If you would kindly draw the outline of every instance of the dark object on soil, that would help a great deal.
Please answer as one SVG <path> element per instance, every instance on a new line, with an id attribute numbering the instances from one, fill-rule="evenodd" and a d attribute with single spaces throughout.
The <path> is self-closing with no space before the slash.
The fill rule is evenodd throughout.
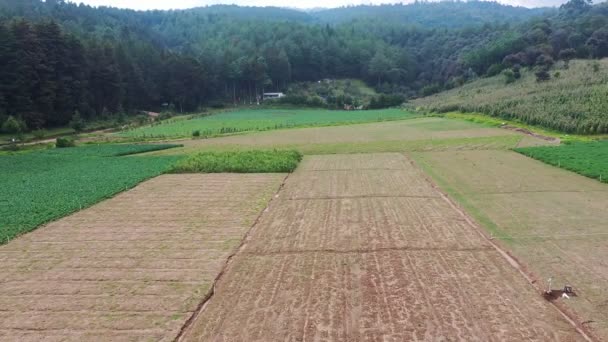
<path id="1" fill-rule="evenodd" d="M 543 293 L 543 297 L 547 300 L 549 301 L 553 301 L 563 297 L 565 294 L 569 297 L 576 297 L 577 295 L 574 291 L 571 285 L 565 285 L 563 289 L 559 290 L 554 290 L 546 291 Z"/>

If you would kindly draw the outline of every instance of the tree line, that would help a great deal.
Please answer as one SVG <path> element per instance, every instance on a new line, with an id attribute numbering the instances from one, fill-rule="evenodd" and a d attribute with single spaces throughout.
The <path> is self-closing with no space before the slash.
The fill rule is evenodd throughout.
<path id="1" fill-rule="evenodd" d="M 425 95 L 457 86 L 477 77 L 494 74 L 509 68 L 547 66 L 559 59 L 608 57 L 608 5 L 592 5 L 586 0 L 572 0 L 558 11 L 532 11 L 482 2 L 448 2 L 440 5 L 419 3 L 412 5 L 421 19 L 416 23 L 383 19 L 353 8 L 333 10 L 323 18 L 285 9 L 218 6 L 179 11 L 152 11 L 142 12 L 104 7 L 97 8 L 55 0 L 0 0 L 0 120 L 0 124 L 10 116 L 25 130 L 65 125 L 76 117 L 91 120 L 143 110 L 158 111 L 165 109 L 187 112 L 210 106 L 237 103 L 254 103 L 262 91 L 284 91 L 293 82 L 317 81 L 326 78 L 345 78 L 362 79 L 382 93 L 410 97 Z M 450 11 L 464 19 L 451 18 L 443 28 L 440 20 L 450 16 Z M 413 11 L 407 6 L 391 7 L 396 11 Z M 466 25 L 467 18 L 478 18 L 470 25 Z M 496 20 L 502 10 L 506 20 Z"/>

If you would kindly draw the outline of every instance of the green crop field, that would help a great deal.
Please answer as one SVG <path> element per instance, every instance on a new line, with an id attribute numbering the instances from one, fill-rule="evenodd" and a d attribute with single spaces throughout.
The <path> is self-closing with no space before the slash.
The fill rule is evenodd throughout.
<path id="1" fill-rule="evenodd" d="M 413 107 L 442 113 L 457 111 L 473 113 L 481 113 L 503 119 L 513 120 L 562 132 L 584 134 L 604 134 L 608 133 L 608 66 L 608 58 L 596 61 L 580 60 L 571 61 L 569 69 L 554 68 L 550 73 L 560 75 L 545 82 L 537 82 L 534 71 L 523 71 L 521 79 L 507 85 L 503 75 L 487 78 L 482 78 L 459 87 L 430 96 L 411 101 Z"/>
<path id="2" fill-rule="evenodd" d="M 261 131 L 286 128 L 299 127 L 326 126 L 355 123 L 372 122 L 405 119 L 418 116 L 418 114 L 398 109 L 371 110 L 365 111 L 335 111 L 316 109 L 248 109 L 222 113 L 204 117 L 193 118 L 189 120 L 170 120 L 124 132 L 120 135 L 127 137 L 171 138 L 182 137 L 191 137 L 195 131 L 199 131 L 202 137 L 214 136 L 224 134 L 251 131 Z"/>
<path id="3" fill-rule="evenodd" d="M 225 172 L 238 173 L 288 173 L 293 171 L 298 165 L 302 158 L 302 154 L 294 150 L 271 150 L 269 151 L 236 151 L 214 152 L 203 152 L 192 155 L 176 164 L 172 169 L 172 173 L 221 173 Z"/>
<path id="4" fill-rule="evenodd" d="M 96 203 L 119 192 L 132 187 L 144 180 L 165 172 L 178 157 L 172 156 L 160 157 L 124 156 L 143 152 L 170 148 L 176 145 L 102 145 L 72 148 L 45 150 L 9 155 L 0 155 L 0 231 L 0 245 L 11 239 L 40 225 Z"/>
<path id="5" fill-rule="evenodd" d="M 553 147 L 539 147 L 519 148 L 514 150 L 518 152 L 530 157 L 544 162 L 548 164 L 560 167 L 580 174 L 588 177 L 597 179 L 608 183 L 608 140 L 593 142 L 580 142 Z"/>

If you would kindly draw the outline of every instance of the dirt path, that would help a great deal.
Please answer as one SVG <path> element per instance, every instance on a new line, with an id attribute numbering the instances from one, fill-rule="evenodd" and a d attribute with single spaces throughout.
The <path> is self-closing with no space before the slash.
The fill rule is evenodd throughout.
<path id="1" fill-rule="evenodd" d="M 275 194 L 285 175 L 218 175 L 165 175 L 143 183 L 132 190 L 80 212 L 50 224 L 0 247 L 0 341 L 172 341 L 208 293 L 212 283 L 270 198 Z"/>
<path id="2" fill-rule="evenodd" d="M 283 189 L 252 230 L 247 240 L 217 282 L 214 294 L 184 332 L 181 341 L 518 341 L 526 340 L 577 341 L 585 338 L 554 308 L 527 281 L 431 183 L 404 156 L 397 154 L 361 155 L 307 157 L 296 173 L 290 176 Z"/>

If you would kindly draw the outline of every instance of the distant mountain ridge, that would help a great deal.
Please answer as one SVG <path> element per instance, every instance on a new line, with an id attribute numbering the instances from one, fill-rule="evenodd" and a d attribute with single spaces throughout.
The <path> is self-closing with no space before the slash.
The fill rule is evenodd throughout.
<path id="1" fill-rule="evenodd" d="M 97 14 L 104 14 L 118 20 L 127 15 L 130 21 L 139 21 L 146 24 L 161 24 L 163 18 L 177 14 L 181 15 L 226 16 L 241 20 L 286 21 L 305 23 L 341 24 L 349 21 L 375 19 L 394 24 L 416 25 L 428 28 L 458 28 L 510 22 L 522 22 L 534 17 L 546 14 L 556 9 L 548 8 L 534 8 L 516 7 L 488 1 L 445 1 L 404 4 L 362 5 L 333 8 L 322 8 L 307 10 L 272 6 L 262 7 L 227 5 L 213 5 L 188 9 L 164 11 L 159 10 L 139 11 L 102 6 L 97 8 L 85 5 L 78 5 L 57 0 L 48 0 L 42 8 L 36 4 L 39 0 L 0 0 L 0 8 L 5 15 L 28 17 L 52 16 L 61 20 L 62 10 L 52 13 L 44 12 L 54 6 L 77 6 L 82 14 L 93 11 Z"/>
<path id="2" fill-rule="evenodd" d="M 534 8 L 516 7 L 488 1 L 469 1 L 465 2 L 455 1 L 440 1 L 438 2 L 422 2 L 409 4 L 375 5 L 364 5 L 343 7 L 316 11 L 310 14 L 322 22 L 333 23 L 343 23 L 353 20 L 374 17 L 386 22 L 416 25 L 427 27 L 439 27 L 456 28 L 482 25 L 488 23 L 522 22 L 534 17 L 546 14 L 556 10 L 552 8 Z"/>
<path id="3" fill-rule="evenodd" d="M 333 8 L 319 8 L 304 10 L 295 8 L 266 6 L 260 7 L 229 5 L 214 5 L 184 10 L 179 11 L 213 15 L 226 15 L 240 19 L 292 21 L 308 23 L 340 24 L 355 20 L 375 19 L 394 24 L 415 25 L 426 27 L 462 28 L 463 27 L 512 22 L 519 23 L 557 10 L 553 8 L 529 8 L 506 5 L 490 1 L 440 1 L 403 4 L 362 5 Z"/>

